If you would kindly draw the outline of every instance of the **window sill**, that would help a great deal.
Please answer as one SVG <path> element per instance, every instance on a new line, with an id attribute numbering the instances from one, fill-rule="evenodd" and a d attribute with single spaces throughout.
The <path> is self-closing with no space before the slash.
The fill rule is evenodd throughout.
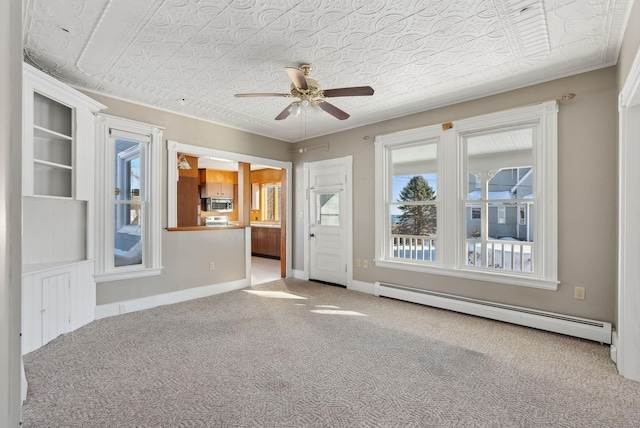
<path id="1" fill-rule="evenodd" d="M 128 234 L 129 235 L 140 236 L 141 232 L 140 230 L 140 226 L 134 226 L 128 225 L 122 227 L 118 229 L 118 233 Z"/>
<path id="2" fill-rule="evenodd" d="M 376 267 L 387 268 L 454 277 L 482 281 L 499 283 L 554 291 L 558 290 L 559 281 L 548 280 L 532 277 L 526 277 L 502 272 L 484 271 L 480 271 L 468 269 L 452 269 L 439 266 L 415 265 L 417 264 L 386 260 L 375 260 Z"/>
<path id="3" fill-rule="evenodd" d="M 150 268 L 130 269 L 121 271 L 105 273 L 101 274 L 95 274 L 94 279 L 96 283 L 113 281 L 131 279 L 151 276 L 155 276 L 160 275 L 163 268 L 161 267 L 159 268 Z"/>

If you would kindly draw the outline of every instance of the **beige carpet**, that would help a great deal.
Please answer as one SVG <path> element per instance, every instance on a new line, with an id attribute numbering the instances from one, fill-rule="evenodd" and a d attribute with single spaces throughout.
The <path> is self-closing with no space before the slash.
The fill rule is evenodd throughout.
<path id="1" fill-rule="evenodd" d="M 609 348 L 596 343 L 355 292 L 331 286 L 287 279 L 197 300 L 96 321 L 24 357 L 30 392 L 23 410 L 26 427 L 362 427 L 640 427 L 640 384 L 619 377 L 609 357 Z"/>

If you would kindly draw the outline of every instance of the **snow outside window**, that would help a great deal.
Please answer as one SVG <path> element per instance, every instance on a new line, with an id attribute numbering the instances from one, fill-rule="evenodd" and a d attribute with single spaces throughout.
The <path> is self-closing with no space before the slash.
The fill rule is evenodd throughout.
<path id="1" fill-rule="evenodd" d="M 555 101 L 539 105 L 487 115 L 455 122 L 452 128 L 445 131 L 437 125 L 376 137 L 376 266 L 410 270 L 548 289 L 557 289 L 557 106 Z"/>

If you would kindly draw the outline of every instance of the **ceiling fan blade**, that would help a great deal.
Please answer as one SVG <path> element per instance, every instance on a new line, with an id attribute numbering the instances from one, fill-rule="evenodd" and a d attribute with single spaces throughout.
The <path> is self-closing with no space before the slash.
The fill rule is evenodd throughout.
<path id="1" fill-rule="evenodd" d="M 287 118 L 291 113 L 291 108 L 295 103 L 295 102 L 290 104 L 281 112 L 275 118 L 275 120 L 282 120 Z"/>
<path id="2" fill-rule="evenodd" d="M 319 102 L 318 105 L 321 109 L 335 117 L 340 120 L 344 120 L 350 117 L 350 115 L 342 110 L 327 102 L 323 101 L 324 102 Z"/>
<path id="3" fill-rule="evenodd" d="M 288 97 L 292 95 L 290 94 L 278 93 L 244 93 L 242 94 L 235 94 L 235 97 Z"/>
<path id="4" fill-rule="evenodd" d="M 296 88 L 302 90 L 308 90 L 308 85 L 304 73 L 300 69 L 292 67 L 285 67 L 285 71 L 289 76 Z"/>
<path id="5" fill-rule="evenodd" d="M 374 89 L 369 86 L 363 86 L 359 87 L 353 87 L 330 89 L 324 90 L 322 91 L 325 97 L 333 97 L 356 96 L 369 96 L 374 94 Z"/>

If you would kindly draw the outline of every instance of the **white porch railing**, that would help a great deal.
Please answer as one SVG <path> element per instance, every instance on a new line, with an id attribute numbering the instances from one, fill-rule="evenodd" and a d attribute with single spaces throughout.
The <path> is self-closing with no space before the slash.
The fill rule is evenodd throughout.
<path id="1" fill-rule="evenodd" d="M 436 240 L 436 236 L 432 236 L 400 235 L 392 234 L 390 242 L 391 253 L 391 257 L 401 259 L 434 262 L 436 257 L 435 250 Z"/>
<path id="2" fill-rule="evenodd" d="M 486 241 L 486 265 L 483 261 L 482 241 L 475 239 L 467 239 L 467 245 L 468 265 L 523 272 L 533 272 L 533 242 L 510 241 L 490 239 Z"/>

